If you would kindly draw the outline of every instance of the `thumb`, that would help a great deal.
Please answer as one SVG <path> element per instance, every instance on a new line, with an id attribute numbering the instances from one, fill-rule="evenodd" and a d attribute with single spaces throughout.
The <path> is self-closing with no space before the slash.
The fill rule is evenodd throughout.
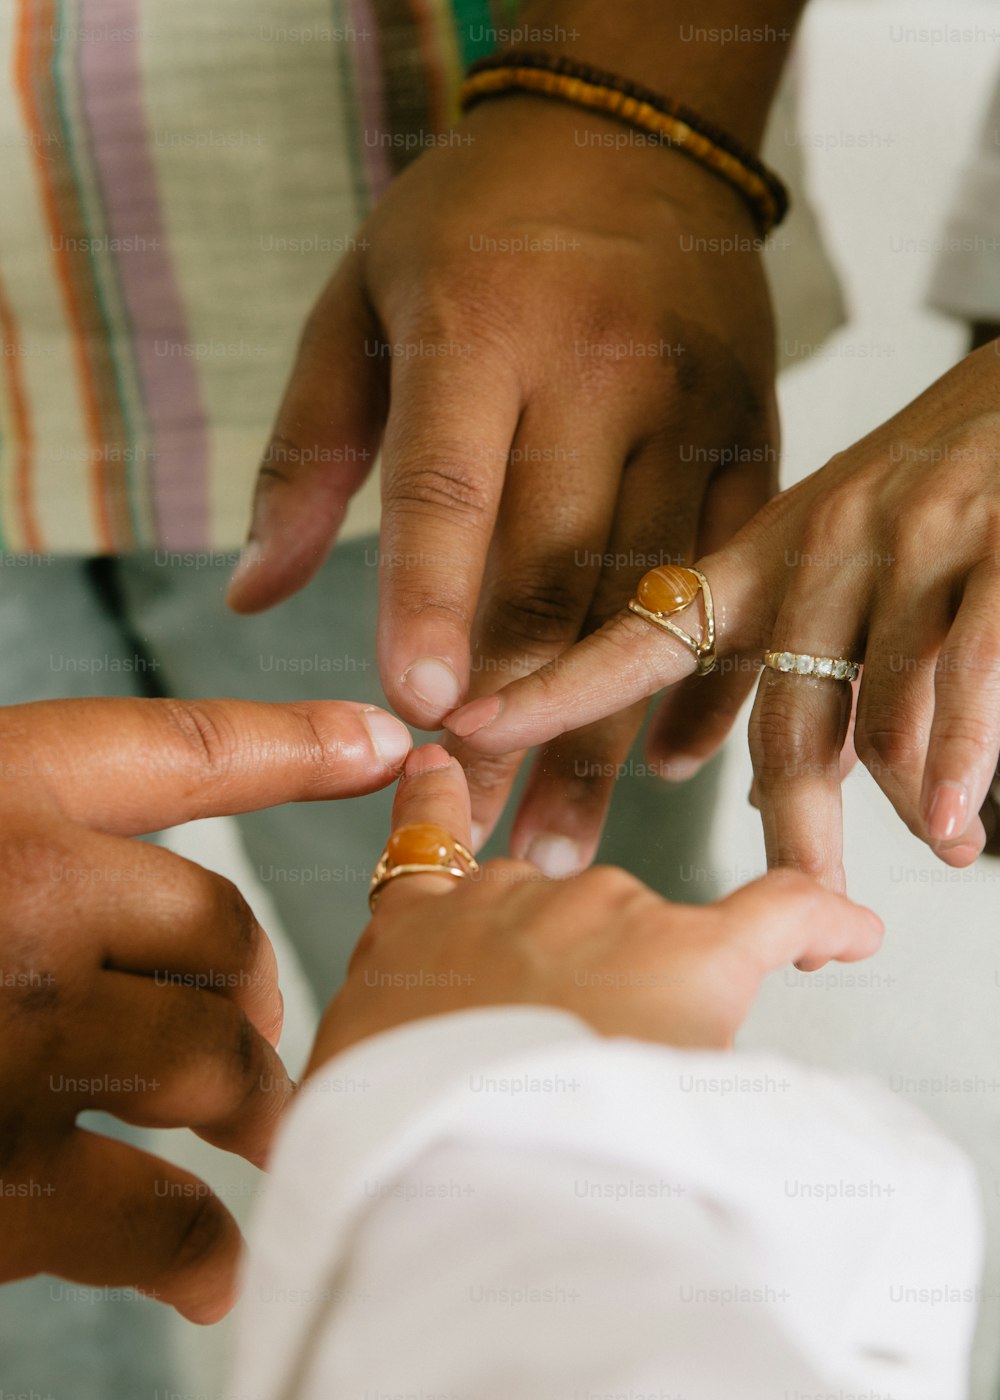
<path id="1" fill-rule="evenodd" d="M 248 542 L 230 583 L 227 602 L 237 613 L 262 611 L 298 591 L 317 572 L 338 534 L 350 500 L 371 471 L 381 434 L 385 395 L 379 327 L 363 293 L 360 256 L 354 255 L 343 261 L 314 309 L 305 328 L 292 374 L 258 473 Z"/>
<path id="2" fill-rule="evenodd" d="M 279 704 L 225 700 L 196 701 L 128 699 L 90 699 L 46 702 L 10 707 L 0 712 L 0 751 L 17 752 L 18 768 L 34 786 L 41 782 L 68 818 L 112 834 L 135 835 L 211 815 L 229 815 L 285 803 L 361 795 L 384 788 L 397 776 L 413 743 L 402 722 L 375 706 L 337 701 Z"/>

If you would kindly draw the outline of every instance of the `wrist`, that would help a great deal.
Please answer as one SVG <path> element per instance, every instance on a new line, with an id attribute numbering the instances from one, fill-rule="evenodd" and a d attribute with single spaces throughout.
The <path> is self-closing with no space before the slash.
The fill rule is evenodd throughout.
<path id="1" fill-rule="evenodd" d="M 542 184 L 546 170 L 554 171 L 547 193 L 550 217 L 577 224 L 582 210 L 590 209 L 596 222 L 604 211 L 616 211 L 638 191 L 683 213 L 685 219 L 719 235 L 735 235 L 752 247 L 761 242 L 758 228 L 748 203 L 728 182 L 683 152 L 621 122 L 570 104 L 527 92 L 513 92 L 474 107 L 461 122 L 477 148 L 502 146 L 512 179 L 523 181 L 528 174 Z M 588 206 L 588 189 L 594 193 Z"/>

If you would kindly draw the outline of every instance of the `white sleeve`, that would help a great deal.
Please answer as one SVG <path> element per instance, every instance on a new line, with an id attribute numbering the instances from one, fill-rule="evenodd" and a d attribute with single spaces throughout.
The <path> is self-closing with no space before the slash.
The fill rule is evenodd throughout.
<path id="1" fill-rule="evenodd" d="M 930 304 L 938 309 L 970 321 L 1000 321 L 1000 87 L 998 83 L 982 129 L 976 156 L 963 172 L 949 216 L 943 230 L 929 295 Z"/>
<path id="2" fill-rule="evenodd" d="M 251 1238 L 234 1393 L 267 1400 L 579 1400 L 778 1400 L 778 1396 L 891 1395 L 896 1400 L 956 1400 L 965 1393 L 967 1353 L 976 1310 L 981 1236 L 977 1195 L 968 1163 L 919 1113 L 864 1081 L 847 1081 L 768 1056 L 678 1051 L 624 1039 L 602 1040 L 569 1015 L 540 1009 L 499 1008 L 421 1021 L 367 1041 L 333 1061 L 306 1087 L 285 1128 Z"/>

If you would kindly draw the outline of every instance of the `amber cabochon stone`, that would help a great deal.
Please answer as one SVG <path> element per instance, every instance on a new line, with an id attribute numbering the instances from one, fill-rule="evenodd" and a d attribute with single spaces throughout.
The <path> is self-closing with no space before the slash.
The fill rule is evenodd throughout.
<path id="1" fill-rule="evenodd" d="M 700 590 L 700 583 L 693 571 L 682 566 L 662 565 L 646 573 L 640 581 L 637 592 L 637 600 L 648 612 L 664 614 L 679 612 L 691 604 Z"/>
<path id="2" fill-rule="evenodd" d="M 390 836 L 386 849 L 386 854 L 392 866 L 408 864 L 449 865 L 455 863 L 456 853 L 455 839 L 442 827 L 431 823 L 415 823 L 401 828 Z"/>

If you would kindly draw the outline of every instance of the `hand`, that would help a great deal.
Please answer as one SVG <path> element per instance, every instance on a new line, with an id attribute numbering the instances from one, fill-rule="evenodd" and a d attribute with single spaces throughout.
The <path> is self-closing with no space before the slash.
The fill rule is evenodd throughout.
<path id="1" fill-rule="evenodd" d="M 318 1032 L 309 1072 L 359 1040 L 413 1020 L 474 1007 L 516 1004 L 552 1006 L 574 1013 L 603 1035 L 635 1037 L 677 1046 L 727 1048 L 751 1006 L 764 976 L 790 962 L 811 971 L 834 957 L 848 962 L 872 955 L 881 944 L 882 926 L 874 914 L 790 871 L 772 874 L 707 907 L 672 905 L 621 869 L 595 868 L 568 881 L 546 881 L 531 864 L 502 859 L 486 864 L 479 875 L 454 884 L 437 875 L 403 877 L 384 886 L 375 914 L 358 944 L 344 987 L 330 1005 Z M 469 834 L 469 797 L 460 765 L 434 744 L 411 754 L 396 796 L 393 828 L 413 822 L 436 822 L 465 842 Z"/>
<path id="2" fill-rule="evenodd" d="M 742 202 L 726 185 L 681 155 L 633 141 L 621 126 L 537 97 L 511 97 L 476 108 L 456 130 L 457 142 L 423 155 L 395 183 L 360 233 L 360 249 L 345 259 L 312 313 L 258 481 L 249 550 L 230 591 L 231 606 L 246 613 L 270 606 L 302 587 L 320 565 L 372 460 L 384 428 L 378 665 L 387 697 L 408 722 L 433 729 L 465 696 L 489 692 L 557 655 L 621 607 L 648 566 L 716 548 L 769 497 L 775 476 L 772 325 L 755 228 Z M 551 746 L 539 757 L 513 836 L 516 855 L 554 829 L 574 835 L 585 866 L 596 848 L 615 770 L 632 744 L 643 705 Z M 477 845 L 489 834 L 504 805 L 519 757 L 486 760 L 455 747 L 469 771 Z M 733 711 L 748 692 L 744 676 L 715 682 L 721 706 Z"/>
<path id="3" fill-rule="evenodd" d="M 233 1302 L 240 1236 L 233 1218 L 204 1183 L 173 1165 L 76 1125 L 78 1114 L 94 1108 L 146 1127 L 191 1127 L 204 1139 L 261 1165 L 292 1086 L 275 1051 L 283 1014 L 273 949 L 233 884 L 159 847 L 122 838 L 213 814 L 232 814 L 283 802 L 334 798 L 380 789 L 396 775 L 410 745 L 400 722 L 370 706 L 330 703 L 288 706 L 228 702 L 97 700 L 27 705 L 0 710 L 0 1074 L 0 1282 L 44 1271 L 90 1285 L 129 1285 L 162 1299 L 193 1321 L 212 1322 Z"/>
<path id="4" fill-rule="evenodd" d="M 1000 422 L 997 410 L 1000 366 L 999 341 L 966 358 L 896 417 L 768 505 L 723 550 L 700 563 L 715 592 L 722 669 L 753 673 L 764 649 L 864 660 L 853 739 L 857 752 L 910 829 L 951 866 L 968 866 L 984 847 L 985 830 L 978 814 L 996 774 L 1000 734 Z M 757 803 L 763 819 L 769 866 L 792 866 L 843 889 L 840 787 L 842 757 L 851 717 L 851 690 L 843 683 L 788 676 L 764 670 L 750 726 Z M 450 716 L 448 726 L 481 753 L 495 754 L 550 740 L 565 729 L 590 724 L 689 674 L 694 663 L 683 647 L 632 613 L 623 613 L 552 666 Z M 661 724 L 653 736 L 654 757 L 668 763 L 689 736 Z"/>

